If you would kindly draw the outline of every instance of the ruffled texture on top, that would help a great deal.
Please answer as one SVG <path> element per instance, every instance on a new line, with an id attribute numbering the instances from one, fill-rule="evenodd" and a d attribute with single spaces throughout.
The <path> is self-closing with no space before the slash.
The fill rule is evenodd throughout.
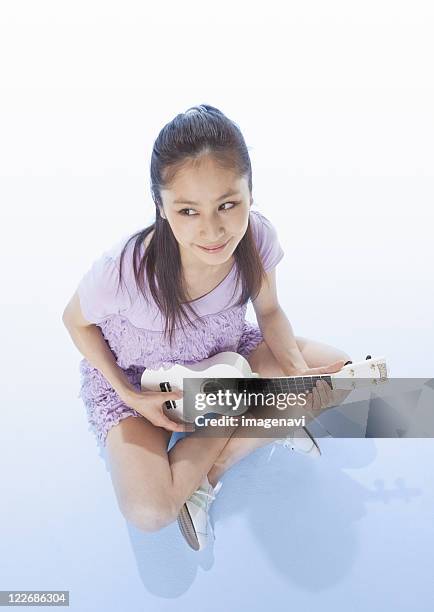
<path id="1" fill-rule="evenodd" d="M 197 328 L 187 328 L 185 333 L 180 329 L 175 329 L 172 346 L 161 332 L 138 328 L 122 315 L 111 315 L 98 325 L 116 358 L 117 363 L 124 371 L 129 381 L 139 390 L 142 372 L 147 368 L 153 369 L 168 368 L 175 364 L 187 365 L 201 361 L 223 351 L 234 351 L 246 357 L 264 339 L 258 327 L 245 320 L 246 305 L 202 317 L 195 321 Z M 87 359 L 81 359 L 79 366 L 82 379 L 79 396 L 86 406 L 90 428 L 95 435 L 99 444 L 104 446 L 108 430 L 122 419 L 131 416 L 141 416 L 138 412 L 126 406 L 101 372 L 90 364 Z"/>

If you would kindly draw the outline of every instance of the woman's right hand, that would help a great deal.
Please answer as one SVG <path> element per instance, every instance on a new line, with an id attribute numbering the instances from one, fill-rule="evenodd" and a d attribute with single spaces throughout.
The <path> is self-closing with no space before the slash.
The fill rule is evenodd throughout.
<path id="1" fill-rule="evenodd" d="M 169 431 L 175 432 L 194 431 L 193 424 L 186 424 L 178 423 L 168 418 L 164 412 L 163 407 L 164 402 L 171 400 L 180 400 L 183 396 L 183 391 L 179 390 L 167 392 L 155 391 L 145 391 L 129 390 L 121 399 L 126 405 L 139 413 L 157 427 L 161 427 Z"/>

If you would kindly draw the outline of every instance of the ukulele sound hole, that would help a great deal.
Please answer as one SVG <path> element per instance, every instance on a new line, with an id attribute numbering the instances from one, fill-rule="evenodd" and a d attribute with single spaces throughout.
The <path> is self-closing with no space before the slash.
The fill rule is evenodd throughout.
<path id="1" fill-rule="evenodd" d="M 218 381 L 208 381 L 202 384 L 202 392 L 206 394 L 217 394 L 221 386 Z"/>

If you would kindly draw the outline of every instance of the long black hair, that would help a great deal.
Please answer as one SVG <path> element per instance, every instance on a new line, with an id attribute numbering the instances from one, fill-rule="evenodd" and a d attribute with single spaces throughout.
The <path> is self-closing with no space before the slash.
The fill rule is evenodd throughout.
<path id="1" fill-rule="evenodd" d="M 177 171 L 187 162 L 198 159 L 204 155 L 211 155 L 220 167 L 237 171 L 240 177 L 247 177 L 249 190 L 252 195 L 252 175 L 251 162 L 245 141 L 239 127 L 214 106 L 202 104 L 190 108 L 184 113 L 179 114 L 162 128 L 153 146 L 150 168 L 151 192 L 155 207 L 156 222 L 131 236 L 122 249 L 120 261 L 119 288 L 122 276 L 122 262 L 129 243 L 134 240 L 133 266 L 136 285 L 147 301 L 144 274 L 145 268 L 150 291 L 155 302 L 165 317 L 164 337 L 169 334 L 170 345 L 177 320 L 184 331 L 184 320 L 196 327 L 188 315 L 186 309 L 198 316 L 194 309 L 187 301 L 187 297 L 183 289 L 181 263 L 178 243 L 167 221 L 159 213 L 163 208 L 161 190 L 169 187 Z M 266 276 L 253 236 L 250 221 L 247 230 L 234 251 L 237 272 L 236 288 L 241 278 L 242 294 L 236 305 L 244 305 L 250 298 L 255 299 Z M 142 257 L 140 251 L 146 236 L 155 230 Z"/>

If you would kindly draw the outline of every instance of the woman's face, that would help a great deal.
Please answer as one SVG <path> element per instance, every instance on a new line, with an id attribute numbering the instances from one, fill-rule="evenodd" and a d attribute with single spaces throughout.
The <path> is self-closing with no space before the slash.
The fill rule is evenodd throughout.
<path id="1" fill-rule="evenodd" d="M 247 178 L 238 176 L 231 171 L 218 166 L 209 154 L 194 163 L 187 164 L 177 172 L 169 189 L 161 190 L 163 206 L 162 216 L 166 218 L 179 245 L 182 266 L 199 269 L 209 266 L 218 266 L 228 261 L 247 230 L 249 217 L 249 211 L 252 201 L 248 185 Z M 217 251 L 205 250 L 201 247 L 214 247 L 224 244 L 226 245 Z"/>

